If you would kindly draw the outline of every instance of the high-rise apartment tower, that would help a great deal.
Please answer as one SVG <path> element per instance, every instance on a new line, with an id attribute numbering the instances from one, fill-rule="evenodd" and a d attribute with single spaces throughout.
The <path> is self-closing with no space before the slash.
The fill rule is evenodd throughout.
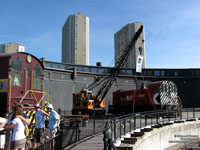
<path id="1" fill-rule="evenodd" d="M 79 14 L 71 15 L 69 16 L 64 25 L 62 31 L 62 62 L 66 63 L 77 64 L 85 65 L 89 65 L 89 18 L 86 16 L 82 14 L 78 13 Z"/>
<path id="2" fill-rule="evenodd" d="M 117 32 L 116 32 L 114 36 L 115 50 L 115 62 L 117 61 L 120 56 L 122 52 L 125 48 L 130 42 L 134 36 L 135 34 L 138 30 L 142 24 L 138 22 L 134 22 L 136 23 L 131 23 L 124 26 Z M 136 62 L 138 55 L 139 55 L 143 57 L 143 63 L 142 68 L 144 68 L 146 67 L 145 54 L 145 42 L 144 29 L 143 27 L 143 31 L 140 36 L 136 42 L 134 47 L 131 52 L 129 57 L 128 57 L 127 61 L 124 66 L 126 68 L 131 68 L 135 69 L 137 64 Z"/>
<path id="3" fill-rule="evenodd" d="M 21 52 L 25 52 L 25 46 L 23 44 L 13 43 L 7 43 L 5 44 L 0 44 L 0 53 L 8 53 Z"/>

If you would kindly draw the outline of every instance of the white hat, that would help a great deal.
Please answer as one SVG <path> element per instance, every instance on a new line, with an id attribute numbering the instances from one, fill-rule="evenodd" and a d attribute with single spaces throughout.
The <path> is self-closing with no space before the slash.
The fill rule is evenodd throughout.
<path id="1" fill-rule="evenodd" d="M 36 108 L 40 108 L 41 107 L 40 104 L 35 104 L 35 105 Z"/>
<path id="2" fill-rule="evenodd" d="M 47 104 L 46 108 L 49 108 L 53 109 L 53 105 L 51 104 Z"/>

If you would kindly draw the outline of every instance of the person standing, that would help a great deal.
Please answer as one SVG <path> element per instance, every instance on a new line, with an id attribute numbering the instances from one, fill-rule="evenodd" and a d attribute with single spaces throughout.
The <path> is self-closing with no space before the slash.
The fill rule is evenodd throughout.
<path id="1" fill-rule="evenodd" d="M 49 128 L 44 132 L 43 136 L 44 136 L 46 140 L 50 139 L 54 137 L 57 131 L 57 128 L 59 128 L 60 122 L 60 117 L 58 113 L 54 110 L 52 104 L 47 104 L 46 109 L 47 107 L 47 112 L 50 112 L 49 121 Z"/>
<path id="2" fill-rule="evenodd" d="M 20 107 L 23 111 L 23 107 L 20 103 L 16 102 L 17 103 L 14 103 L 12 107 L 12 110 L 9 114 L 8 112 L 7 121 L 6 125 L 10 125 L 11 121 L 13 117 L 13 115 L 15 112 L 17 107 Z M 9 135 L 12 135 L 12 131 L 11 130 L 7 130 L 6 133 L 6 142 L 5 146 L 6 150 L 9 150 L 11 141 L 11 136 Z M 24 124 L 26 129 L 28 129 L 28 126 L 30 123 L 28 116 L 23 112 L 23 117 L 26 118 L 22 120 Z"/>
<path id="3" fill-rule="evenodd" d="M 36 104 L 35 107 L 36 111 L 35 112 L 35 120 L 36 118 L 35 123 L 35 128 L 34 137 L 34 141 L 33 148 L 36 148 L 38 144 L 43 142 L 42 139 L 42 133 L 44 132 L 45 124 L 45 116 L 49 117 L 49 114 L 42 110 L 40 104 Z"/>
<path id="4" fill-rule="evenodd" d="M 5 130 L 7 130 L 12 129 L 11 142 L 10 149 L 13 150 L 25 150 L 25 145 L 26 141 L 25 136 L 25 126 L 23 122 L 26 122 L 26 120 L 23 116 L 23 108 L 21 107 L 16 107 L 15 111 L 13 113 L 10 124 L 5 126 Z"/>

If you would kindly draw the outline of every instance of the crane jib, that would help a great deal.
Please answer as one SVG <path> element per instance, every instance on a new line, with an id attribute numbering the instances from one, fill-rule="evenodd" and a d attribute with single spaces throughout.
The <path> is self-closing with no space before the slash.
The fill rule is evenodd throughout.
<path id="1" fill-rule="evenodd" d="M 119 58 L 116 63 L 116 66 L 111 68 L 107 70 L 107 74 L 109 74 L 109 75 L 105 77 L 103 84 L 99 90 L 96 96 L 96 98 L 101 97 L 101 102 L 104 99 L 110 88 L 115 80 L 116 76 L 120 73 L 121 69 L 121 67 L 123 67 L 125 63 L 128 58 L 133 47 L 141 34 L 143 30 L 143 26 L 141 25 L 137 32 L 136 31 L 135 35 L 131 41 L 128 45 L 124 50 L 122 54 Z"/>

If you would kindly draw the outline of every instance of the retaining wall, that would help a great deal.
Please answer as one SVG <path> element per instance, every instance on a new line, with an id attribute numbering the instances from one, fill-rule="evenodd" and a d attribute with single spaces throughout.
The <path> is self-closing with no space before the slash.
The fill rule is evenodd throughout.
<path id="1" fill-rule="evenodd" d="M 169 147 L 182 142 L 187 139 L 196 139 L 200 133 L 200 120 L 196 120 L 198 121 L 185 122 L 181 123 L 175 123 L 171 125 L 166 126 L 156 129 L 154 129 L 150 132 L 146 132 L 142 137 L 138 137 L 137 140 L 137 142 L 133 145 L 132 146 L 134 150 L 162 150 Z"/>

